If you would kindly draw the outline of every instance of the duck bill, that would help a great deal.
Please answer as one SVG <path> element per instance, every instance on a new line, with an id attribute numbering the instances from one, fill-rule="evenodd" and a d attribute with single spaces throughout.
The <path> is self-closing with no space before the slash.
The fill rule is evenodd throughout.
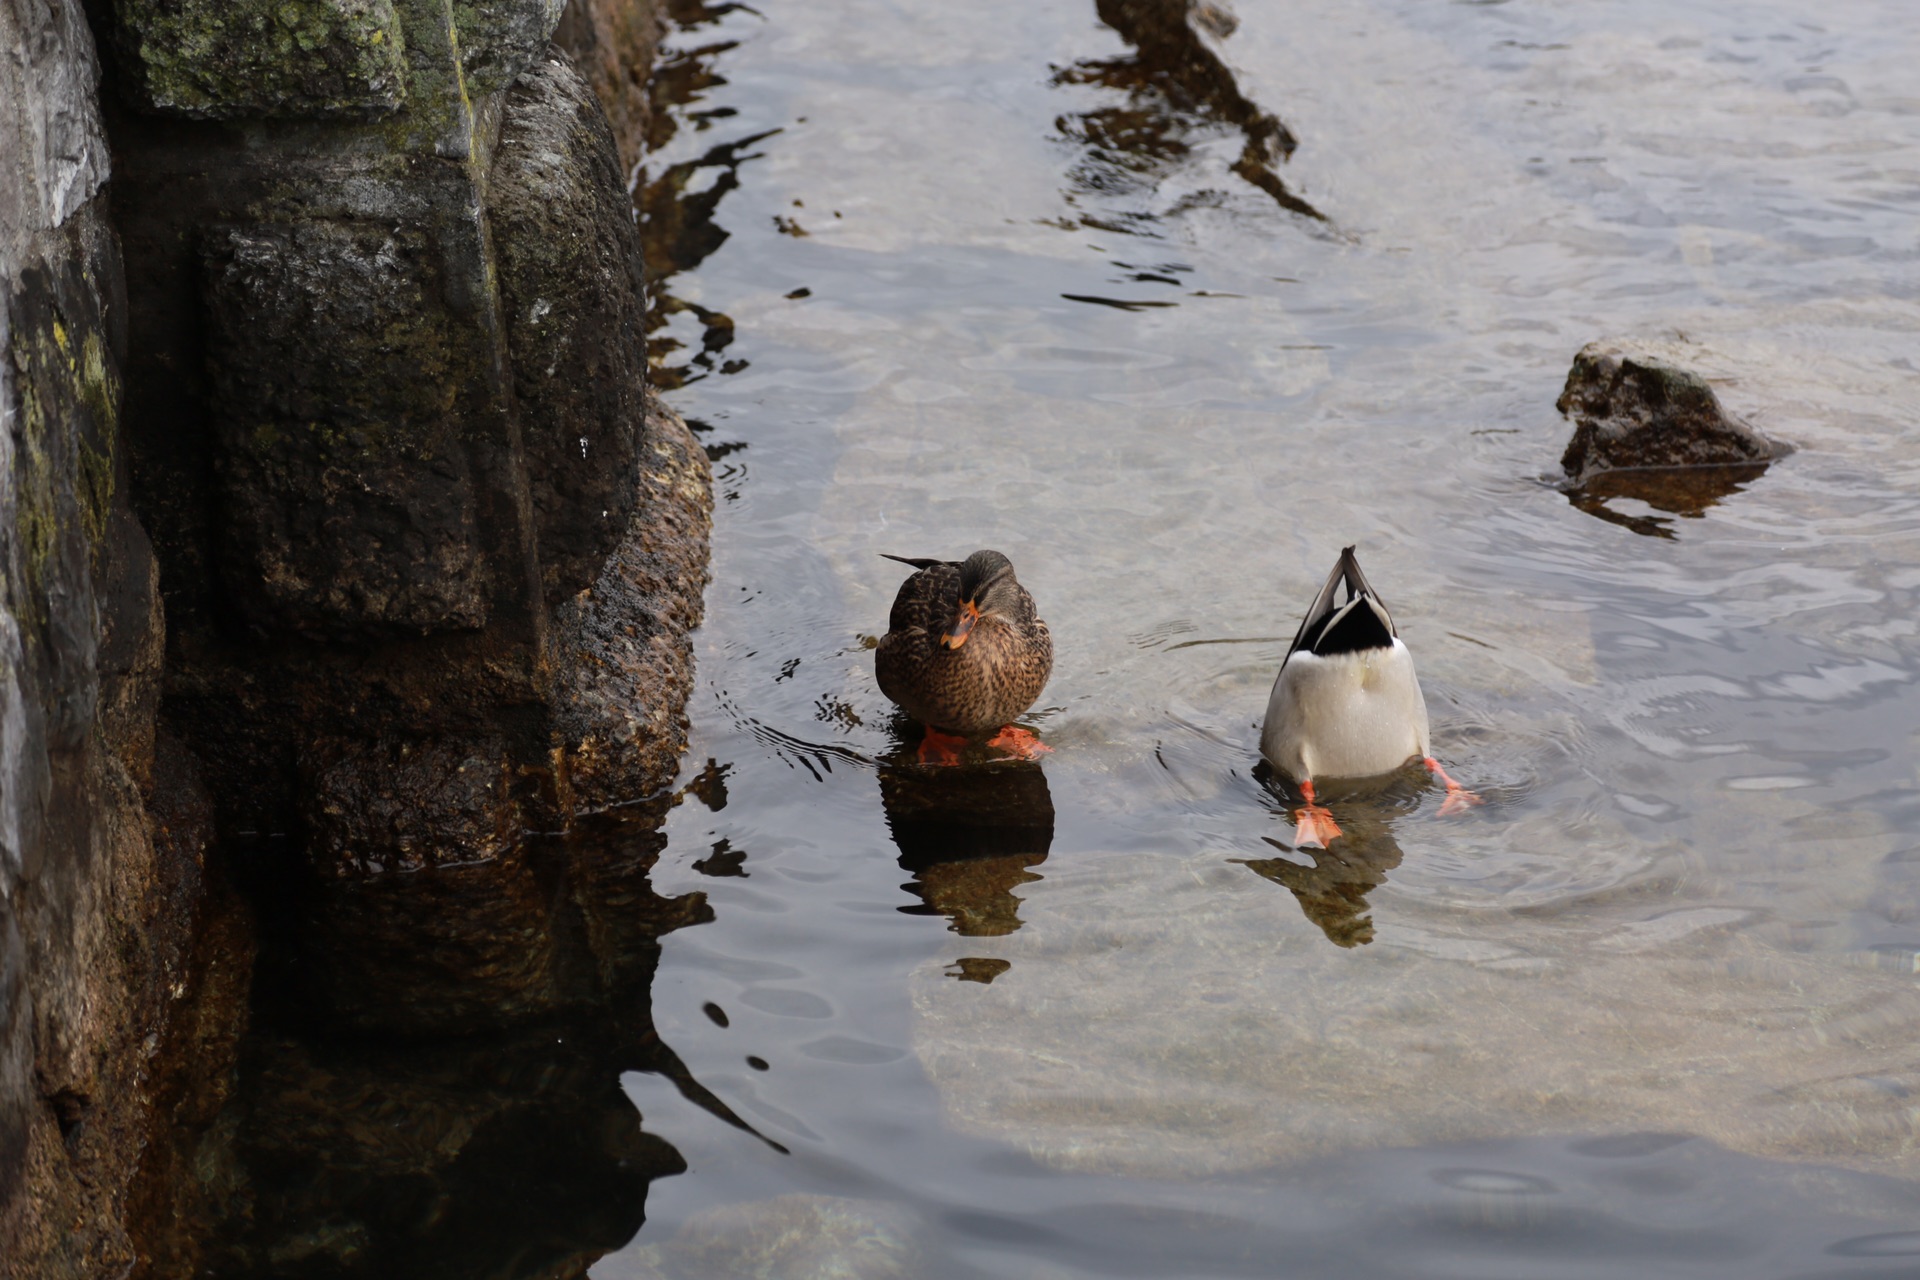
<path id="1" fill-rule="evenodd" d="M 964 644 L 980 618 L 979 606 L 973 601 L 963 601 L 952 625 L 939 637 L 942 647 L 951 650 L 956 650 Z"/>

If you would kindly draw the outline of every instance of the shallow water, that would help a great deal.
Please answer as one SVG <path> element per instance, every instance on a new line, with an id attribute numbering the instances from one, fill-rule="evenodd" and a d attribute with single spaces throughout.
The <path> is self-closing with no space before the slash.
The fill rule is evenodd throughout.
<path id="1" fill-rule="evenodd" d="M 545 1274 L 542 1248 L 595 1256 L 646 1215 L 637 1238 L 594 1264 L 593 1276 L 1817 1276 L 1910 1274 L 1920 1250 L 1920 685 L 1920 356 L 1920 23 L 1904 0 L 1696 5 L 1314 0 L 1256 7 L 1160 59 L 1120 0 L 682 4 L 661 149 L 638 180 L 655 255 L 660 377 L 714 457 L 719 509 L 684 791 L 642 901 L 670 927 L 650 991 L 609 1014 L 604 1050 L 526 1046 L 518 1077 L 579 1084 L 473 1167 L 472 1228 L 521 1241 L 472 1274 Z M 1256 766 L 1259 714 L 1298 616 L 1344 544 L 1354 542 L 1419 661 L 1440 758 L 1488 803 L 1449 819 L 1418 777 L 1333 800 L 1347 835 L 1330 853 L 1295 850 L 1284 792 Z M 1009 553 L 1056 635 L 1055 676 L 1029 721 L 1054 749 L 1039 762 L 929 774 L 900 762 L 911 740 L 873 684 L 871 645 L 902 574 L 878 553 L 956 558 L 983 545 Z M 1656 339 L 1713 380 L 1727 406 L 1798 451 L 1716 490 L 1561 491 L 1556 395 L 1575 349 L 1609 335 Z M 578 1177 L 546 1237 L 482 1211 L 548 1162 Z M 653 1154 L 592 1136 L 631 1125 L 594 1081 L 619 1069 Z"/>
<path id="2" fill-rule="evenodd" d="M 1300 141 L 1270 167 L 1292 208 L 1233 171 L 1251 132 L 1191 86 L 1160 80 L 1088 3 L 791 5 L 683 13 L 675 47 L 722 79 L 673 110 L 679 129 L 647 171 L 705 191 L 726 241 L 661 285 L 660 357 L 675 405 L 707 434 L 721 500 L 688 768 L 725 771 L 725 804 L 676 808 L 655 887 L 707 892 L 715 920 L 668 937 L 654 989 L 655 1024 L 696 1076 L 787 1155 L 694 1109 L 659 1076 L 627 1075 L 627 1092 L 691 1170 L 652 1187 L 646 1228 L 595 1276 L 1283 1274 L 1891 1274 L 1911 1266 L 1919 1228 L 1920 804 L 1916 800 L 1920 456 L 1913 434 L 1920 285 L 1920 25 L 1901 3 L 1568 6 L 1312 0 L 1243 8 L 1219 50 L 1243 95 Z M 1415 780 L 1335 806 L 1350 835 L 1330 854 L 1293 850 L 1283 796 L 1257 772 L 1257 717 L 1301 609 L 1348 541 L 1394 608 L 1432 704 L 1437 754 L 1489 803 L 1447 820 Z M 957 557 L 984 545 L 1009 553 L 1057 637 L 1056 675 L 1031 719 L 1054 753 L 957 784 L 916 780 L 866 652 L 902 575 L 877 553 Z M 1618 334 L 1660 340 L 1794 455 L 1716 497 L 1570 499 L 1553 484 L 1568 428 L 1551 407 L 1576 347 Z"/>

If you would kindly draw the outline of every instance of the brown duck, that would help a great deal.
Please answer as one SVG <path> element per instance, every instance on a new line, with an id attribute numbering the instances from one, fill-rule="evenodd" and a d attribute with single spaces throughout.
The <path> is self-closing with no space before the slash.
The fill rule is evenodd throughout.
<path id="1" fill-rule="evenodd" d="M 918 570 L 902 584 L 892 607 L 888 631 L 876 651 L 876 676 L 882 692 L 928 730 L 919 752 L 922 761 L 956 762 L 963 742 L 999 730 L 986 744 L 1025 757 L 1047 750 L 1032 734 L 1009 723 L 1034 704 L 1050 676 L 1053 652 L 1050 633 L 1005 554 L 981 549 L 961 562 L 886 556 Z"/>

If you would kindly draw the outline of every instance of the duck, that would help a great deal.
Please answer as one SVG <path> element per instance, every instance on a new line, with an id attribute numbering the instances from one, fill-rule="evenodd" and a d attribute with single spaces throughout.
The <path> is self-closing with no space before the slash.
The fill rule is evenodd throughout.
<path id="1" fill-rule="evenodd" d="M 1034 734 L 1011 723 L 1035 703 L 1052 673 L 1052 635 L 1006 554 L 983 548 L 959 562 L 881 554 L 917 570 L 901 584 L 890 613 L 889 630 L 876 647 L 876 678 L 882 693 L 927 730 L 918 750 L 921 763 L 958 763 L 960 750 L 970 741 L 992 733 L 985 745 L 1027 760 L 1048 750 Z"/>
<path id="2" fill-rule="evenodd" d="M 1394 773 L 1416 757 L 1448 791 L 1439 814 L 1453 815 L 1483 802 L 1450 777 L 1430 752 L 1428 714 L 1409 648 L 1400 639 L 1390 611 L 1363 574 L 1352 546 L 1347 546 L 1307 611 L 1273 685 L 1261 733 L 1261 754 L 1270 766 L 1296 783 L 1306 804 L 1294 813 L 1297 846 L 1324 848 L 1341 833 L 1330 812 L 1315 800 L 1315 780 L 1368 778 Z"/>

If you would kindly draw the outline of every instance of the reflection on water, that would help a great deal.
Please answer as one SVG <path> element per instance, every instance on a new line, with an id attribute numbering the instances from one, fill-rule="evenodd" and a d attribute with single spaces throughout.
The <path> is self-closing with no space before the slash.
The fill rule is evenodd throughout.
<path id="1" fill-rule="evenodd" d="M 768 131 L 713 214 L 732 238 L 668 285 L 733 318 L 738 373 L 687 384 L 680 407 L 757 460 L 720 525 L 694 735 L 728 777 L 726 811 L 675 810 L 662 875 L 712 894 L 716 920 L 667 941 L 658 1017 L 701 1081 L 795 1156 L 785 1161 L 692 1111 L 657 1077 L 628 1076 L 627 1089 L 697 1171 L 655 1186 L 641 1238 L 595 1270 L 607 1277 L 781 1273 L 775 1258 L 872 1275 L 1249 1274 L 1529 1273 L 1897 1274 L 1916 1208 L 1910 1183 L 1833 1173 L 1822 1161 L 1912 1174 L 1915 988 L 1913 742 L 1920 660 L 1909 617 L 1920 589 L 1920 462 L 1896 413 L 1913 314 L 1905 173 L 1920 157 L 1899 129 L 1888 8 L 1842 0 L 1815 33 L 1765 2 L 1738 21 L 1630 5 L 1632 22 L 1552 8 L 1314 0 L 1279 11 L 1175 5 L 793 6 L 723 19 L 726 128 L 657 158 L 659 172 Z M 1284 806 L 1257 774 L 1257 719 L 1297 614 L 1335 548 L 1377 545 L 1428 694 L 1440 757 L 1497 805 L 1445 822 L 1424 786 L 1337 800 L 1345 836 L 1326 852 L 1288 850 Z M 956 540 L 1006 547 L 1043 603 L 1058 641 L 1044 764 L 935 773 L 904 767 L 861 645 L 897 586 L 872 551 Z M 1809 446 L 1767 475 L 1610 476 L 1570 500 L 1542 481 L 1565 440 L 1552 404 L 1573 352 L 1595 334 L 1679 330 L 1763 422 Z M 1337 207 L 1345 236 L 1229 176 L 1250 156 Z"/>
<path id="2" fill-rule="evenodd" d="M 1915 1212 L 1916 869 L 1920 464 L 1909 422 L 1919 144 L 1902 112 L 1917 33 L 1893 0 L 1837 0 L 1814 19 L 1773 0 L 1730 11 L 1328 0 L 1262 7 L 1071 1 L 910 7 L 853 1 L 739 10 L 675 37 L 717 76 L 648 172 L 751 153 L 709 213 L 726 240 L 663 287 L 731 320 L 731 342 L 674 395 L 728 464 L 689 764 L 719 761 L 728 803 L 671 815 L 661 892 L 707 891 L 716 918 L 665 941 L 655 1017 L 696 1076 L 791 1158 L 716 1122 L 658 1076 L 628 1074 L 626 1090 L 695 1171 L 654 1185 L 640 1238 L 596 1267 L 596 1278 L 756 1274 L 979 1275 L 1900 1274 Z M 1290 850 L 1286 806 L 1257 771 L 1257 721 L 1304 599 L 1346 542 L 1375 547 L 1429 699 L 1437 755 L 1490 805 L 1443 821 L 1432 787 L 1342 797 L 1331 851 Z M 1044 607 L 1057 641 L 1043 764 L 930 773 L 905 767 L 863 643 L 898 587 L 874 551 L 957 542 L 1005 548 Z M 1566 441 L 1554 403 L 1574 352 L 1599 334 L 1686 333 L 1690 363 L 1802 449 L 1766 475 L 1611 476 L 1572 496 L 1545 481 Z M 673 367 L 707 340 L 696 315 L 665 324 Z"/>
<path id="3" fill-rule="evenodd" d="M 1029 869 L 1044 862 L 1053 844 L 1055 813 L 1044 772 L 1038 763 L 1011 761 L 987 766 L 931 767 L 905 763 L 880 768 L 880 783 L 887 826 L 900 853 L 899 865 L 915 877 L 904 888 L 922 900 L 922 906 L 899 908 L 904 912 L 946 916 L 954 932 L 967 938 L 1011 935 L 1020 925 L 1015 888 L 1042 878 Z M 988 982 L 1009 966 L 1003 961 L 961 960 L 963 978 Z"/>
<path id="4" fill-rule="evenodd" d="M 1219 200 L 1217 191 L 1189 192 L 1169 210 L 1117 205 L 1124 197 L 1154 197 L 1168 177 L 1223 135 L 1237 135 L 1241 145 L 1228 170 L 1267 194 L 1284 209 L 1318 220 L 1324 215 L 1288 189 L 1274 169 L 1294 152 L 1298 142 L 1284 124 L 1245 95 L 1234 74 L 1205 38 L 1225 39 L 1237 24 L 1220 7 L 1183 0 L 1097 0 L 1098 16 L 1133 48 L 1124 58 L 1083 59 L 1054 72 L 1056 86 L 1096 86 L 1125 92 L 1127 101 L 1060 116 L 1055 122 L 1057 132 L 1083 149 L 1067 174 L 1074 185 L 1067 202 L 1078 208 L 1084 195 L 1096 198 L 1099 207 L 1078 217 L 1079 225 L 1090 229 L 1152 234 L 1161 216 Z"/>
<path id="5" fill-rule="evenodd" d="M 721 358 L 734 339 L 734 322 L 725 314 L 676 296 L 668 283 L 674 274 L 694 267 L 725 243 L 729 234 L 713 216 L 723 198 L 739 186 L 741 165 L 765 157 L 754 148 L 780 131 L 776 128 L 714 144 L 637 181 L 635 205 L 642 232 L 648 304 L 646 325 L 654 386 L 675 388 L 715 372 L 739 372 L 746 364 Z M 700 39 L 687 46 L 664 49 L 650 86 L 661 109 L 651 114 L 649 153 L 659 154 L 684 128 L 700 136 L 737 114 L 731 107 L 699 108 L 706 96 L 728 83 L 716 69 L 717 59 L 737 46 L 737 41 Z M 747 6 L 720 0 L 673 0 L 664 6 L 679 31 L 697 35 Z M 699 325 L 698 350 L 691 352 L 692 334 L 682 338 L 667 330 L 678 315 Z"/>
<path id="6" fill-rule="evenodd" d="M 1292 892 L 1305 915 L 1337 945 L 1348 949 L 1375 941 L 1374 923 L 1368 913 L 1367 895 L 1387 881 L 1387 873 L 1400 866 L 1404 854 L 1393 832 L 1397 820 L 1416 811 L 1427 788 L 1425 776 L 1409 774 L 1358 792 L 1329 782 L 1319 798 L 1335 810 L 1341 834 L 1325 849 L 1298 848 L 1267 835 L 1260 838 L 1283 854 L 1278 858 L 1230 859 Z M 1296 802 L 1283 782 L 1262 762 L 1256 773 L 1281 806 L 1279 812 L 1285 816 Z"/>
<path id="7" fill-rule="evenodd" d="M 1740 465 L 1703 467 L 1627 469 L 1603 472 L 1566 491 L 1574 508 L 1649 537 L 1674 538 L 1674 521 L 1655 515 L 1632 513 L 1631 505 L 1637 503 L 1658 511 L 1693 519 L 1701 518 L 1710 507 L 1741 492 L 1766 472 L 1770 463 L 1764 462 Z"/>
<path id="8" fill-rule="evenodd" d="M 571 1275 L 642 1211 L 621 1159 L 662 1174 L 674 1161 L 633 1136 L 634 1107 L 691 1172 L 647 1182 L 640 1235 L 591 1266 L 595 1280 L 706 1276 L 1539 1275 L 1757 1277 L 1909 1275 L 1917 1225 L 1920 900 L 1920 447 L 1911 428 L 1919 155 L 1909 85 L 1920 38 L 1902 0 L 1689 8 L 1318 0 L 1222 10 L 1056 0 L 943 5 L 759 3 L 678 8 L 660 147 L 642 177 L 663 383 L 725 465 L 686 784 L 656 863 L 637 840 L 582 892 L 536 872 L 514 881 L 514 902 L 568 904 L 542 964 L 608 992 L 494 1039 L 552 1025 L 554 1046 L 449 1048 L 475 1083 L 444 1150 L 518 1108 L 469 1187 L 482 1251 Z M 1429 700 L 1437 755 L 1491 803 L 1467 820 L 1438 820 L 1432 788 L 1339 800 L 1346 837 L 1321 856 L 1286 850 L 1286 814 L 1257 771 L 1257 721 L 1304 599 L 1346 542 L 1375 547 Z M 1058 652 L 1043 710 L 1047 760 L 933 774 L 905 768 L 866 643 L 899 583 L 875 550 L 956 543 L 1004 547 L 1046 609 Z M 1751 484 L 1589 493 L 1610 524 L 1544 482 L 1566 439 L 1553 403 L 1573 353 L 1594 335 L 1682 330 L 1703 371 L 1803 449 Z M 363 1180 L 342 1150 L 384 1151 L 383 1111 L 349 1052 L 295 1037 L 286 1094 L 345 1099 L 276 1151 L 285 1211 L 257 1188 L 258 1263 L 311 1237 L 350 1275 L 352 1241 L 440 1231 L 434 1178 Z M 541 1140 L 582 1173 L 565 1205 L 527 1195 L 575 1245 L 565 1261 L 505 1204 Z M 1337 213 L 1342 235 L 1231 174 L 1249 153 Z M 298 1188 L 352 1185 L 419 1209 L 411 1223 L 331 1209 Z M 372 1077 L 426 1095 L 404 1067 L 369 1050 Z"/>
<path id="9" fill-rule="evenodd" d="M 500 860 L 381 876 L 350 900 L 298 867 L 291 841 L 268 840 L 246 850 L 242 872 L 260 917 L 260 959 L 237 1079 L 210 1114 L 180 1119 L 200 1132 L 192 1160 L 204 1180 L 197 1216 L 171 1225 L 191 1237 L 203 1274 L 220 1277 L 536 1277 L 578 1275 L 642 1226 L 650 1184 L 687 1168 L 674 1146 L 643 1128 L 641 1115 L 618 1084 L 622 1071 L 655 1073 L 692 1106 L 745 1134 L 754 1130 L 694 1077 L 653 1028 L 650 1001 L 661 936 L 712 919 L 702 894 L 657 894 L 650 875 L 663 846 L 658 805 L 597 821 L 571 838 L 539 841 Z M 523 953 L 517 964 L 501 959 L 501 947 Z"/>
<path id="10" fill-rule="evenodd" d="M 1260 1183 L 1185 1185 L 1049 1176 L 1013 1157 L 1002 1160 L 1002 1175 L 1019 1180 L 1023 1194 L 970 1210 L 945 1212 L 868 1193 L 785 1193 L 705 1209 L 657 1241 L 639 1244 L 594 1269 L 597 1280 L 735 1280 L 739 1277 L 914 1278 L 1188 1276 L 1200 1277 L 1357 1276 L 1441 1280 L 1466 1276 L 1638 1277 L 1712 1275 L 1833 1280 L 1910 1275 L 1920 1254 L 1920 1231 L 1876 1229 L 1872 1224 L 1920 1215 L 1920 1199 L 1910 1184 L 1831 1170 L 1780 1167 L 1672 1133 L 1626 1132 L 1599 1138 L 1520 1140 L 1365 1153 L 1275 1172 Z"/>

